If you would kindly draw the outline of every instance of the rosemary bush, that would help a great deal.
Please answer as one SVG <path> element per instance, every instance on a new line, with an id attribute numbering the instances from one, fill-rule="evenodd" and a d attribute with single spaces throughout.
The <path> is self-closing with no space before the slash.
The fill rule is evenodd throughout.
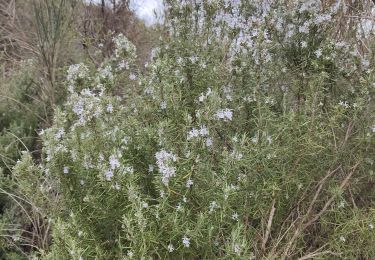
<path id="1" fill-rule="evenodd" d="M 44 143 L 44 160 L 38 167 L 29 165 L 42 180 L 40 191 L 47 197 L 58 194 L 60 204 L 47 212 L 52 228 L 52 248 L 47 252 L 42 252 L 43 257 L 53 259 L 131 259 L 228 259 L 316 257 L 370 257 L 374 240 L 372 199 L 375 194 L 370 188 L 373 182 L 375 133 L 372 40 L 367 40 L 367 50 L 361 49 L 355 37 L 334 35 L 339 20 L 346 7 L 344 2 L 323 5 L 316 1 L 274 1 L 269 5 L 262 5 L 257 1 L 170 1 L 166 3 L 166 33 L 159 48 L 155 49 L 144 73 L 135 65 L 135 46 L 122 35 L 115 36 L 113 56 L 96 68 L 89 64 L 77 64 L 69 67 L 66 83 L 68 97 L 64 106 L 56 109 L 53 126 L 41 132 Z M 18 172 L 27 171 L 30 160 L 25 159 L 16 166 Z"/>

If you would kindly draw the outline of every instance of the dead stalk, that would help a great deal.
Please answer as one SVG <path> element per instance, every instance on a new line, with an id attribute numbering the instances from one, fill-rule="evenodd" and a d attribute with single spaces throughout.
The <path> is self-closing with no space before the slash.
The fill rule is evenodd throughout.
<path id="1" fill-rule="evenodd" d="M 276 208 L 275 207 L 275 199 L 273 199 L 271 208 L 268 220 L 265 236 L 264 236 L 262 244 L 262 250 L 265 251 L 266 244 L 268 240 L 271 230 L 272 222 L 275 212 Z"/>

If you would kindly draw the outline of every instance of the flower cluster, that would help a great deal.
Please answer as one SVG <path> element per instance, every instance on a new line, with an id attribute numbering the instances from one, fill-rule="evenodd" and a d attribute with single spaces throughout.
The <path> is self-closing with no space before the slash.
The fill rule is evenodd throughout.
<path id="1" fill-rule="evenodd" d="M 216 112 L 215 117 L 218 119 L 223 119 L 225 121 L 232 121 L 233 113 L 231 109 L 225 108 L 227 109 L 220 109 Z"/>
<path id="2" fill-rule="evenodd" d="M 176 168 L 172 166 L 171 165 L 172 162 L 176 162 L 177 161 L 177 157 L 172 153 L 164 150 L 161 150 L 155 154 L 157 164 L 159 171 L 162 175 L 162 182 L 166 185 L 168 185 L 169 181 L 170 178 L 175 176 L 176 174 Z"/>
<path id="3" fill-rule="evenodd" d="M 209 135 L 209 131 L 206 126 L 203 125 L 199 128 L 201 129 L 192 128 L 188 133 L 187 140 L 191 140 L 192 138 L 199 137 L 199 136 L 204 137 Z"/>
<path id="4" fill-rule="evenodd" d="M 74 85 L 77 81 L 87 79 L 89 76 L 89 69 L 84 64 L 80 63 L 81 64 L 76 64 L 72 65 L 68 68 L 67 75 L 67 81 L 69 82 L 68 91 L 71 93 L 75 92 L 74 91 Z"/>
<path id="5" fill-rule="evenodd" d="M 115 45 L 115 55 L 116 57 L 120 57 L 125 56 L 131 59 L 135 59 L 136 57 L 136 48 L 134 44 L 127 39 L 124 35 L 120 33 L 115 38 L 114 36 L 113 41 Z"/>

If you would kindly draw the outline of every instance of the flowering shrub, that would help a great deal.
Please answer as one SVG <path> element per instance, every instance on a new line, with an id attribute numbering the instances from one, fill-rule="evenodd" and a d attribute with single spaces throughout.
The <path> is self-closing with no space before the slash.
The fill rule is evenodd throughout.
<path id="1" fill-rule="evenodd" d="M 333 20 L 346 5 L 340 2 L 323 7 L 318 1 L 273 1 L 267 6 L 255 1 L 209 1 L 166 1 L 166 23 L 169 31 L 159 49 L 154 50 L 146 71 L 141 75 L 135 64 L 135 47 L 122 35 L 116 36 L 114 55 L 97 69 L 84 64 L 73 65 L 68 69 L 67 84 L 69 94 L 64 106 L 56 110 L 53 127 L 41 132 L 44 143 L 43 177 L 53 181 L 62 200 L 60 209 L 51 211 L 53 247 L 45 256 L 55 260 L 57 256 L 64 258 L 174 259 L 198 257 L 204 259 L 226 258 L 230 259 L 307 257 L 316 254 L 343 255 L 346 249 L 335 238 L 343 236 L 357 224 L 343 224 L 346 219 L 353 219 L 358 210 L 371 232 L 373 214 L 365 212 L 371 205 L 357 206 L 365 186 L 373 182 L 374 130 L 374 98 L 372 55 L 371 51 L 359 53 L 357 45 L 333 37 Z M 367 191 L 366 196 L 374 197 L 373 191 Z M 373 240 L 375 234 L 363 232 Z"/>

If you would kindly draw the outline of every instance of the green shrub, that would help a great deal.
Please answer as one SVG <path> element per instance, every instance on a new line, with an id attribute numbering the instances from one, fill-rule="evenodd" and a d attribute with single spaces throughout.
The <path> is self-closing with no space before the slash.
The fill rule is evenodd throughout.
<path id="1" fill-rule="evenodd" d="M 159 48 L 155 50 L 145 73 L 141 75 L 135 64 L 135 48 L 122 34 L 114 39 L 116 49 L 113 57 L 103 62 L 98 69 L 82 63 L 69 67 L 66 84 L 69 93 L 66 103 L 55 111 L 53 126 L 40 133 L 44 141 L 43 161 L 37 168 L 27 156 L 15 168 L 22 180 L 27 172 L 37 174 L 42 194 L 50 197 L 57 193 L 60 202 L 54 207 L 44 206 L 53 226 L 51 251 L 41 252 L 44 258 L 152 259 L 225 259 L 321 257 L 367 257 L 371 256 L 343 243 L 352 236 L 360 236 L 356 244 L 371 251 L 372 199 L 375 194 L 368 186 L 373 182 L 374 132 L 374 89 L 372 83 L 374 75 L 371 51 L 359 53 L 353 39 L 336 39 L 332 33 L 343 6 L 335 4 L 324 9 L 315 1 L 296 2 L 292 8 L 288 2 L 278 1 L 267 7 L 254 2 L 218 1 L 186 2 L 166 1 L 166 21 L 168 32 Z"/>

